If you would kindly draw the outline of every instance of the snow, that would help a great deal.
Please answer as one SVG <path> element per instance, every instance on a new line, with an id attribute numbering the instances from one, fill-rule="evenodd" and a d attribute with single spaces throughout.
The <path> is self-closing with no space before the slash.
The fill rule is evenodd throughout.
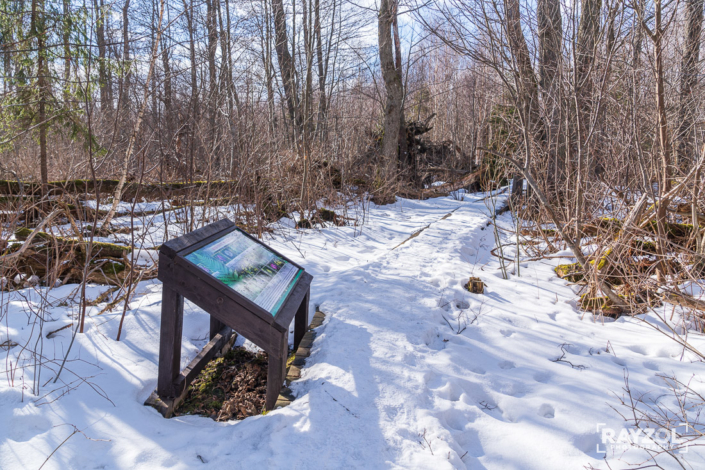
<path id="1" fill-rule="evenodd" d="M 145 201 L 139 202 L 128 202 L 120 201 L 117 206 L 116 211 L 119 214 L 126 214 L 133 210 L 133 203 L 135 212 L 158 211 L 165 209 L 167 210 L 171 208 L 172 204 L 167 201 L 163 202 L 149 202 Z M 85 206 L 91 209 L 96 209 L 96 200 L 89 200 L 84 202 Z M 107 211 L 112 209 L 112 202 L 110 203 L 104 203 L 100 205 L 100 210 Z"/>
<path id="2" fill-rule="evenodd" d="M 50 290 L 39 288 L 0 294 L 0 344 L 9 339 L 19 344 L 5 353 L 0 394 L 0 468 L 39 468 L 58 446 L 43 468 L 449 468 L 531 469 L 607 468 L 597 427 L 601 424 L 619 431 L 625 426 L 617 411 L 627 371 L 631 390 L 660 394 L 667 404 L 669 390 L 658 374 L 672 374 L 685 381 L 695 374 L 694 386 L 702 393 L 702 363 L 639 317 L 604 322 L 576 309 L 576 293 L 552 271 L 564 258 L 521 263 L 521 275 L 503 281 L 497 259 L 488 253 L 495 246 L 483 193 L 418 201 L 399 199 L 395 205 L 370 207 L 363 225 L 296 231 L 289 220 L 277 225 L 271 246 L 304 266 L 313 276 L 311 311 L 318 306 L 326 315 L 300 379 L 291 385 L 297 398 L 290 406 L 238 422 L 217 423 L 206 417 L 188 416 L 166 420 L 143 403 L 156 386 L 161 286 L 157 280 L 141 282 L 126 314 L 120 343 L 115 341 L 123 306 L 98 316 L 105 303 L 89 308 L 85 334 L 78 334 L 58 384 L 51 383 L 73 336 L 70 327 L 48 340 L 46 334 L 68 324 L 77 310 L 75 285 Z M 207 315 L 187 301 L 185 308 L 182 367 L 204 346 L 208 333 Z M 43 315 L 42 366 L 38 396 L 32 395 L 34 360 L 21 345 L 37 343 L 40 331 L 34 315 Z M 631 447 L 626 453 L 606 454 L 612 469 L 646 460 L 645 452 Z M 469 276 L 479 276 L 486 284 L 485 294 L 474 295 L 462 288 Z M 694 469 L 703 465 L 705 451 L 691 447 L 687 457 Z M 705 347 L 703 336 L 691 331 L 688 342 L 702 351 Z M 95 299 L 107 286 L 90 286 L 87 297 Z M 499 218 L 506 229 L 512 229 L 511 214 Z M 143 261 L 156 252 L 142 249 L 138 257 Z M 156 242 L 165 229 L 151 229 Z M 504 257 L 513 258 L 513 247 L 506 247 Z M 675 464 L 666 458 L 661 463 L 666 469 Z M 658 310 L 670 316 L 671 305 Z M 648 316 L 650 324 L 659 325 L 660 320 Z"/>
<path id="3" fill-rule="evenodd" d="M 684 283 L 679 286 L 681 291 L 688 295 L 692 296 L 699 300 L 703 299 L 705 295 L 705 289 L 703 288 L 705 285 L 705 278 L 696 282 L 692 281 L 688 281 Z"/>

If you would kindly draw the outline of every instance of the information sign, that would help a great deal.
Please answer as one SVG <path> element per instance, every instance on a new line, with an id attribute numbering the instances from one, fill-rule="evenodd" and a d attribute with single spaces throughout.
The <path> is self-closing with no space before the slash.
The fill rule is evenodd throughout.
<path id="1" fill-rule="evenodd" d="M 185 258 L 241 295 L 272 314 L 276 314 L 303 271 L 274 253 L 267 247 L 253 240 L 239 230 L 235 230 L 223 237 L 185 256 Z"/>
<path id="2" fill-rule="evenodd" d="M 266 407 L 270 410 L 274 407 L 286 374 L 286 363 L 289 352 L 289 326 L 295 318 L 294 349 L 298 346 L 308 326 L 308 308 L 312 278 L 304 269 L 258 240 L 237 228 L 230 220 L 224 219 L 162 244 L 160 249 L 158 279 L 163 282 L 160 340 L 159 373 L 157 389 L 148 402 L 158 407 L 164 416 L 170 416 L 185 396 L 188 385 L 213 357 L 229 347 L 233 330 L 263 349 L 268 354 L 268 369 Z M 210 341 L 184 370 L 180 372 L 184 298 L 189 300 L 210 314 Z"/>

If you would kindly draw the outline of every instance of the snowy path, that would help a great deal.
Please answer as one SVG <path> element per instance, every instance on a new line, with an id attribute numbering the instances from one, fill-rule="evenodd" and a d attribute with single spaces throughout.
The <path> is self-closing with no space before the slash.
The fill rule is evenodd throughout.
<path id="1" fill-rule="evenodd" d="M 77 338 L 81 362 L 71 362 L 71 369 L 105 391 L 115 407 L 86 384 L 51 404 L 37 406 L 18 390 L 0 382 L 0 468 L 37 468 L 73 430 L 73 424 L 99 443 L 76 434 L 54 454 L 44 468 L 405 468 L 574 469 L 589 465 L 606 468 L 595 448 L 601 442 L 595 426 L 603 422 L 619 431 L 623 422 L 609 406 L 619 406 L 612 392 L 622 394 L 624 370 L 628 368 L 632 387 L 663 394 L 667 391 L 657 373 L 674 373 L 683 378 L 702 371 L 702 364 L 679 360 L 683 354 L 677 344 L 630 318 L 603 325 L 576 311 L 574 292 L 551 271 L 560 259 L 523 264 L 521 276 L 502 281 L 496 258 L 488 254 L 494 243 L 485 205 L 470 194 L 465 202 L 447 198 L 373 208 L 361 234 L 351 227 L 289 233 L 290 241 L 281 235 L 271 244 L 306 267 L 315 276 L 311 302 L 327 314 L 300 380 L 291 386 L 298 399 L 289 407 L 240 422 L 218 423 L 202 417 L 179 417 L 167 421 L 142 403 L 155 387 L 161 286 L 146 282 L 126 321 L 124 342 L 114 342 L 119 314 L 92 319 L 87 334 Z M 206 315 L 187 307 L 184 328 L 184 365 L 203 344 L 207 329 Z M 470 275 L 480 276 L 487 284 L 486 295 L 472 295 L 461 287 Z M 45 354 L 59 356 L 71 338 L 68 332 L 45 344 Z M 585 370 L 554 362 L 566 342 L 567 359 Z M 644 456 L 631 449 L 613 469 Z M 459 318 L 476 318 L 461 334 L 454 334 Z M 421 234 L 392 250 L 414 232 L 430 224 Z M 691 450 L 694 469 L 704 462 Z M 705 350 L 705 340 L 692 336 L 692 342 Z M 46 325 L 45 332 L 61 326 L 56 322 Z M 609 341 L 613 353 L 604 352 Z"/>

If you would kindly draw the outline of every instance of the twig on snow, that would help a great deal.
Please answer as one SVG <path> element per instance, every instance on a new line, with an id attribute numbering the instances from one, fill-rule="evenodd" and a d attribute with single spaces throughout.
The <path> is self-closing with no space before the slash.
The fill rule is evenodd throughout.
<path id="1" fill-rule="evenodd" d="M 577 365 L 565 359 L 567 352 L 565 348 L 570 345 L 568 343 L 564 343 L 560 345 L 560 347 L 562 352 L 561 356 L 554 360 L 550 361 L 556 363 L 560 362 L 570 364 L 571 368 L 581 370 L 581 371 L 587 368 L 586 366 L 582 365 Z"/>

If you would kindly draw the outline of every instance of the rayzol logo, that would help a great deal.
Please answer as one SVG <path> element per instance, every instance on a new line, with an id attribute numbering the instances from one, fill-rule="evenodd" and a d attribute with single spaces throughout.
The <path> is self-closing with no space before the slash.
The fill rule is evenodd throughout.
<path id="1" fill-rule="evenodd" d="M 681 423 L 676 427 L 672 429 L 662 428 L 645 428 L 647 429 L 624 428 L 617 430 L 606 427 L 606 423 L 597 423 L 596 432 L 601 434 L 601 443 L 596 445 L 598 454 L 605 454 L 609 451 L 616 452 L 622 452 L 627 450 L 631 447 L 635 447 L 657 452 L 662 451 L 675 451 L 678 453 L 683 454 L 688 452 L 688 446 L 687 441 L 682 441 L 678 436 L 677 429 L 684 426 L 686 434 L 689 426 L 685 423 Z"/>

